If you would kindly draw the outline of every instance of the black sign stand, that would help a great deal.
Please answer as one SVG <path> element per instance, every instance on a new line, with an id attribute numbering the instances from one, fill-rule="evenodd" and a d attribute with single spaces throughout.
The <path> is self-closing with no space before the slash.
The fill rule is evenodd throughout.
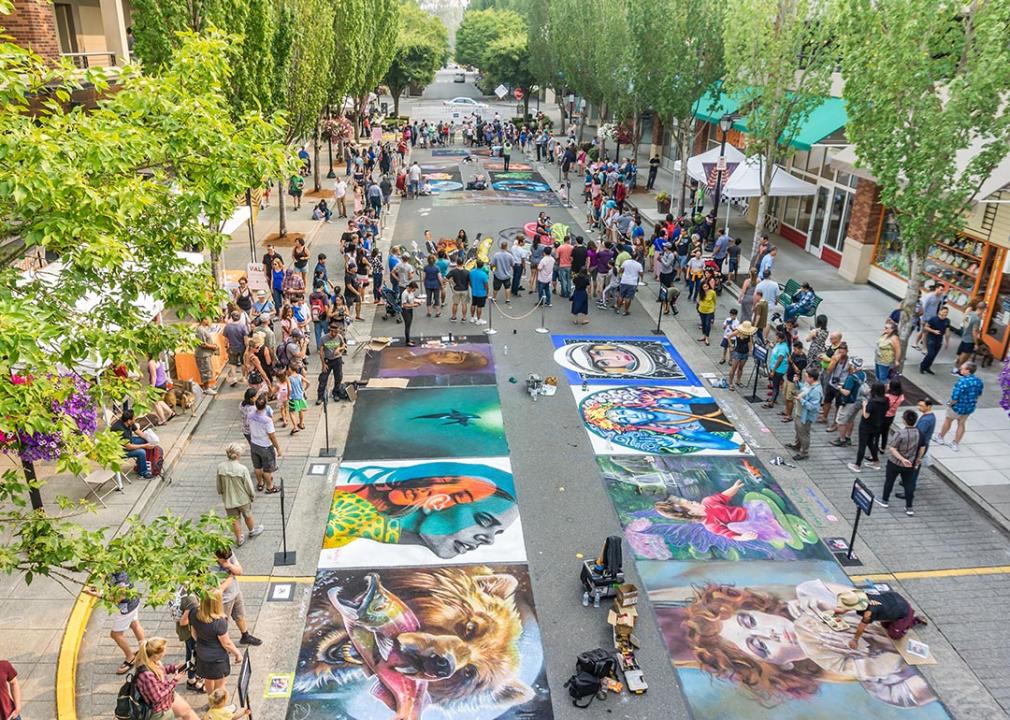
<path id="1" fill-rule="evenodd" d="M 857 514 L 855 518 L 846 558 L 852 561 L 852 553 L 858 527 L 861 516 L 864 512 L 869 516 L 871 514 L 874 501 L 874 493 L 863 483 L 857 479 L 854 482 L 850 497 L 857 507 Z"/>
<path id="2" fill-rule="evenodd" d="M 280 502 L 281 516 L 282 538 L 282 551 L 274 553 L 274 566 L 290 566 L 295 564 L 296 560 L 296 551 L 292 550 L 288 550 L 286 543 L 285 501 L 285 487 L 283 478 L 280 479 Z"/>
<path id="3" fill-rule="evenodd" d="M 248 648 L 243 651 L 242 661 L 238 676 L 238 683 L 237 687 L 239 703 L 240 707 L 250 710 L 249 718 L 251 718 L 251 704 L 249 696 L 249 686 L 251 678 L 251 664 Z"/>
<path id="4" fill-rule="evenodd" d="M 666 301 L 668 296 L 668 288 L 661 286 L 658 295 L 658 301 L 660 304 L 657 320 L 657 325 L 651 332 L 655 335 L 662 335 L 666 334 L 661 330 L 661 323 L 663 315 L 663 305 Z"/>
<path id="5" fill-rule="evenodd" d="M 761 376 L 761 365 L 767 361 L 767 346 L 755 342 L 753 346 L 752 355 L 754 362 L 752 371 L 753 383 L 752 395 L 744 397 L 749 403 L 756 403 L 764 401 L 758 394 L 758 383 Z"/>
<path id="6" fill-rule="evenodd" d="M 319 457 L 336 457 L 336 450 L 330 447 L 328 416 L 328 405 L 329 401 L 328 397 L 329 393 L 324 393 L 323 398 L 324 427 L 325 435 L 325 449 L 321 449 L 319 453 Z M 329 378 L 327 373 L 327 382 Z"/>

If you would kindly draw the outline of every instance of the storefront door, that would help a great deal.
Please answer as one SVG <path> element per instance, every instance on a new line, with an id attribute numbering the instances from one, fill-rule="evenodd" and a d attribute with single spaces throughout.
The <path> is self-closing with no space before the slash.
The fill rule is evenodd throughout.
<path id="1" fill-rule="evenodd" d="M 810 227 L 807 235 L 808 239 L 807 251 L 815 255 L 819 256 L 825 222 L 825 218 L 827 214 L 830 195 L 830 189 L 823 187 L 818 187 L 814 211 L 811 217 Z"/>
<path id="2" fill-rule="evenodd" d="M 983 337 L 990 350 L 997 359 L 1003 359 L 1010 339 L 1010 253 L 1001 248 L 991 247 L 983 275 L 980 279 L 987 284 L 979 284 L 980 292 L 984 292 L 988 307 L 983 318 Z"/>

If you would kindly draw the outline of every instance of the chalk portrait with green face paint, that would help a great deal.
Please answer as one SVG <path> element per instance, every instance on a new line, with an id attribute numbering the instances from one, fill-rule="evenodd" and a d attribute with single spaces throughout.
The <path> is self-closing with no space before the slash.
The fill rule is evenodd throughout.
<path id="1" fill-rule="evenodd" d="M 440 564 L 524 561 L 525 556 L 511 470 L 507 458 L 440 460 L 407 463 L 395 461 L 348 463 L 342 464 L 334 492 L 324 538 L 319 567 L 398 566 L 410 564 Z"/>

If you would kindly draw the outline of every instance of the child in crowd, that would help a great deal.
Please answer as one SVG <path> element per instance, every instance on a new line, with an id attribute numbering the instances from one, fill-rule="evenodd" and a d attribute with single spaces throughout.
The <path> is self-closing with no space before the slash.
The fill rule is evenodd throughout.
<path id="1" fill-rule="evenodd" d="M 304 420 L 304 412 L 307 407 L 306 392 L 309 382 L 302 371 L 302 367 L 300 366 L 289 368 L 287 375 L 287 381 L 289 389 L 288 408 L 292 424 L 291 435 L 305 429 Z"/>
<path id="2" fill-rule="evenodd" d="M 719 363 L 721 365 L 726 364 L 728 360 L 728 354 L 730 350 L 730 337 L 739 325 L 738 316 L 738 311 L 735 307 L 729 310 L 729 315 L 724 321 L 722 328 L 722 338 L 720 344 L 722 351 L 722 357 Z"/>
<path id="3" fill-rule="evenodd" d="M 277 381 L 276 389 L 274 394 L 278 402 L 278 406 L 281 412 L 281 419 L 277 424 L 281 427 L 287 427 L 289 423 L 294 426 L 289 410 L 290 386 L 287 378 L 289 371 L 286 367 L 275 374 Z"/>
<path id="4" fill-rule="evenodd" d="M 203 720 L 238 720 L 252 714 L 249 708 L 238 710 L 233 706 L 228 705 L 229 696 L 228 691 L 224 688 L 217 688 L 208 695 L 208 711 L 204 716 Z"/>

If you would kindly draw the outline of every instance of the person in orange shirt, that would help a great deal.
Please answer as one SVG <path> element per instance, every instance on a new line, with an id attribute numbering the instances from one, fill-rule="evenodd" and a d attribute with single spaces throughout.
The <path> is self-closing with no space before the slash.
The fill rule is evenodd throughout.
<path id="1" fill-rule="evenodd" d="M 573 249 L 570 235 L 566 235 L 564 242 L 556 249 L 556 255 L 558 266 L 558 278 L 560 285 L 560 295 L 565 298 L 569 298 L 571 294 L 572 276 L 572 257 Z"/>

